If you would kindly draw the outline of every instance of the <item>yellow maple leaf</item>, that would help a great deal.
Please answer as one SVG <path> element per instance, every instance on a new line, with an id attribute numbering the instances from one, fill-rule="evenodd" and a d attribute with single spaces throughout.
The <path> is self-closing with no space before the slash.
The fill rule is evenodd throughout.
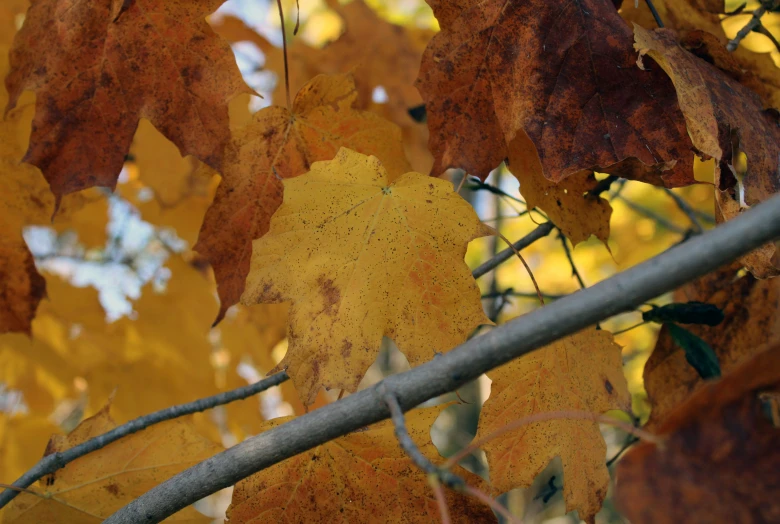
<path id="1" fill-rule="evenodd" d="M 400 130 L 391 123 L 371 113 L 353 109 L 357 94 L 351 74 L 318 75 L 304 86 L 295 98 L 292 110 L 273 105 L 256 113 L 251 124 L 233 133 L 233 139 L 226 149 L 222 172 L 223 182 L 219 185 L 213 204 L 206 214 L 195 250 L 207 257 L 214 269 L 221 301 L 220 320 L 228 307 L 239 300 L 249 268 L 252 240 L 267 233 L 271 216 L 282 202 L 283 180 L 309 171 L 312 161 L 331 160 L 341 146 L 349 147 L 362 153 L 375 155 L 381 159 L 392 177 L 410 170 L 404 156 Z"/>
<path id="2" fill-rule="evenodd" d="M 251 267 L 242 301 L 246 303 L 291 301 L 288 353 L 278 367 L 287 368 L 305 404 L 311 404 L 320 386 L 354 391 L 365 372 L 375 359 L 383 336 L 393 339 L 413 367 L 461 343 L 478 325 L 490 323 L 482 309 L 479 290 L 463 260 L 469 240 L 490 234 L 469 204 L 453 191 L 451 183 L 414 172 L 405 174 L 392 182 L 380 160 L 342 148 L 331 162 L 315 162 L 307 175 L 285 181 L 285 202 L 273 217 L 269 233 L 254 243 Z"/>
<path id="3" fill-rule="evenodd" d="M 158 424 L 123 438 L 70 463 L 63 468 L 41 479 L 32 489 L 41 495 L 22 493 L 11 502 L 3 513 L 3 523 L 16 524 L 49 522 L 83 524 L 101 522 L 117 510 L 155 486 L 183 470 L 221 451 L 220 447 L 198 433 L 188 418 L 180 418 Z M 117 427 L 109 413 L 110 405 L 106 405 L 99 413 L 83 422 L 67 436 L 53 435 L 46 449 L 47 453 L 64 451 Z M 208 523 L 211 519 L 190 507 L 172 516 L 169 520 Z"/>
<path id="4" fill-rule="evenodd" d="M 232 502 L 227 513 L 229 522 L 319 522 L 431 522 L 439 520 L 439 512 L 425 473 L 414 465 L 399 445 L 391 422 L 385 421 L 368 428 L 348 434 L 268 468 L 239 482 L 234 489 Z M 430 438 L 430 428 L 440 411 L 440 406 L 406 413 L 407 430 L 424 455 L 434 460 L 439 455 Z M 496 522 L 492 512 L 475 500 L 448 490 L 447 503 L 454 522 Z M 480 478 L 459 468 L 456 473 L 463 476 L 469 485 L 479 484 Z M 274 427 L 289 419 L 276 419 L 265 423 L 265 430 Z"/>
<path id="5" fill-rule="evenodd" d="M 488 373 L 493 382 L 489 399 L 485 403 L 479 420 L 478 439 L 518 419 L 534 414 L 563 410 L 583 410 L 599 414 L 612 409 L 630 409 L 630 399 L 625 378 L 622 373 L 621 350 L 608 332 L 590 329 L 556 342 Z M 490 468 L 491 483 L 498 493 L 529 485 L 556 455 L 561 457 L 564 475 L 564 493 L 567 511 L 577 510 L 581 519 L 590 520 L 600 508 L 609 484 L 609 475 L 606 465 L 606 446 L 597 423 L 591 421 L 559 419 L 531 424 L 493 439 L 484 446 Z"/>

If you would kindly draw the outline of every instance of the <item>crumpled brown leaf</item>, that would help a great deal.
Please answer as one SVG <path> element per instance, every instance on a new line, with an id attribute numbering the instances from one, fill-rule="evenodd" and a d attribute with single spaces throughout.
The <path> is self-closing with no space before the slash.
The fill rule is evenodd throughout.
<path id="1" fill-rule="evenodd" d="M 11 69 L 6 81 L 9 93 L 8 108 L 13 108 L 23 90 L 34 90 L 38 98 L 30 146 L 24 160 L 40 168 L 58 199 L 65 194 L 94 186 L 114 187 L 140 118 L 147 118 L 185 154 L 190 154 L 215 167 L 219 167 L 225 143 L 229 140 L 228 101 L 238 94 L 251 91 L 244 83 L 228 44 L 216 35 L 206 23 L 205 16 L 221 5 L 222 0 L 136 0 L 132 2 L 85 0 L 38 0 L 28 10 L 24 25 L 17 35 L 10 55 Z"/>
<path id="2" fill-rule="evenodd" d="M 760 394 L 767 391 L 780 392 L 780 346 L 775 345 L 763 351 L 718 382 L 708 384 L 670 414 L 657 430 L 664 439 L 662 447 L 645 441 L 628 452 L 618 466 L 616 500 L 624 515 L 634 524 L 665 522 L 715 522 L 748 524 L 780 521 L 780 475 L 780 428 L 773 425 L 764 408 Z"/>
<path id="3" fill-rule="evenodd" d="M 428 0 L 443 30 L 432 39 L 423 57 L 417 84 L 426 103 L 431 138 L 428 144 L 435 157 L 434 175 L 449 167 L 459 167 L 483 179 L 509 155 L 508 147 L 518 130 L 524 130 L 537 149 L 544 177 L 557 182 L 575 173 L 594 170 L 673 187 L 694 183 L 691 147 L 671 82 L 658 71 L 643 71 L 636 69 L 631 31 L 608 0 L 584 0 L 577 2 L 538 0 L 518 2 L 460 0 L 456 2 Z"/>
<path id="4" fill-rule="evenodd" d="M 678 44 L 675 31 L 663 29 L 650 31 L 635 25 L 636 48 L 640 51 L 640 67 L 644 54 L 652 57 L 667 73 L 674 83 L 693 144 L 700 153 L 716 160 L 715 176 L 716 192 L 716 216 L 720 222 L 734 218 L 747 208 L 769 198 L 780 190 L 780 116 L 776 110 L 765 110 L 758 95 L 708 63 L 685 50 Z M 763 278 L 780 274 L 780 262 L 775 246 L 770 244 L 740 260 L 758 277 Z"/>

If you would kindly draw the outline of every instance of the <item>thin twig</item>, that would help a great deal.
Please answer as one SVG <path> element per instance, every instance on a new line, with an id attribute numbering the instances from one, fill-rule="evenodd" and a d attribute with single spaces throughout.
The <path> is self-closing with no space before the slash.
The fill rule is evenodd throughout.
<path id="1" fill-rule="evenodd" d="M 653 0 L 646 0 L 646 3 L 655 21 L 659 28 L 664 28 L 664 24 L 652 1 Z"/>
<path id="2" fill-rule="evenodd" d="M 559 228 L 559 238 L 561 241 L 563 248 L 572 270 L 572 276 L 576 277 L 581 289 L 587 288 L 579 272 L 578 271 L 567 243 L 567 239 L 561 230 Z"/>
<path id="3" fill-rule="evenodd" d="M 495 235 L 501 238 L 509 247 L 513 252 L 520 260 L 523 265 L 533 284 L 537 294 L 537 296 L 542 306 L 544 306 L 544 301 L 543 296 L 533 273 L 530 267 L 522 256 L 517 248 L 502 234 L 496 229 L 493 229 Z"/>
<path id="4" fill-rule="evenodd" d="M 480 277 L 486 274 L 514 256 L 515 252 L 524 249 L 538 240 L 548 235 L 555 227 L 551 222 L 547 222 L 540 225 L 530 233 L 513 244 L 514 249 L 508 248 L 502 251 L 473 270 L 472 274 L 475 279 Z"/>
<path id="5" fill-rule="evenodd" d="M 612 336 L 624 333 L 646 324 L 648 323 L 647 321 L 643 321 L 639 323 L 627 328 L 618 331 L 612 332 Z"/>
<path id="6" fill-rule="evenodd" d="M 734 52 L 737 48 L 742 40 L 752 31 L 761 24 L 761 17 L 769 10 L 774 9 L 778 2 L 777 0 L 771 1 L 764 0 L 760 2 L 761 5 L 755 10 L 754 10 L 751 18 L 748 22 L 727 45 L 726 47 L 729 52 Z"/>
<path id="7" fill-rule="evenodd" d="M 780 51 L 780 43 L 777 39 L 763 24 L 759 23 L 757 27 L 754 30 L 754 31 L 767 37 L 775 46 L 778 51 Z"/>
<path id="8" fill-rule="evenodd" d="M 473 191 L 485 190 L 491 193 L 496 194 L 526 206 L 526 202 L 523 200 L 513 196 L 507 193 L 498 187 L 485 183 L 478 179 L 474 178 L 471 185 L 465 186 L 468 190 L 469 189 Z"/>
<path id="9" fill-rule="evenodd" d="M 780 239 L 780 195 L 776 195 L 713 229 L 665 252 L 594 285 L 501 325 L 411 370 L 386 377 L 383 382 L 396 396 L 402 409 L 410 409 L 426 401 L 456 389 L 497 367 L 670 291 L 706 274 L 767 243 Z M 375 385 L 254 436 L 181 472 L 138 497 L 108 518 L 106 524 L 158 523 L 196 501 L 282 461 L 356 430 L 388 418 L 389 411 Z"/>
<path id="10" fill-rule="evenodd" d="M 593 197 L 598 197 L 600 194 L 609 189 L 612 183 L 620 178 L 614 175 L 609 175 L 604 179 L 600 181 L 595 185 L 593 189 L 588 192 L 588 196 Z"/>
<path id="11" fill-rule="evenodd" d="M 442 524 L 450 524 L 451 522 L 444 490 L 439 480 L 437 475 L 428 475 L 428 481 L 432 488 L 438 506 Z"/>
<path id="12" fill-rule="evenodd" d="M 485 493 L 478 489 L 471 486 L 466 485 L 464 491 L 468 494 L 476 498 L 488 506 L 503 517 L 509 522 L 515 524 L 523 524 L 520 520 L 509 512 L 503 505 Z"/>
<path id="13" fill-rule="evenodd" d="M 625 451 L 629 449 L 632 445 L 640 440 L 632 435 L 628 435 L 623 445 L 619 451 L 612 457 L 606 462 L 606 466 L 609 468 L 620 458 Z"/>
<path id="14" fill-rule="evenodd" d="M 446 469 L 437 467 L 424 456 L 407 431 L 403 412 L 395 395 L 383 383 L 379 385 L 379 390 L 390 412 L 392 421 L 394 425 L 394 433 L 401 447 L 415 465 L 425 472 L 431 478 L 458 492 L 464 492 L 475 497 L 512 522 L 517 522 L 515 518 L 499 503 L 479 490 L 468 485 L 465 480 Z"/>
<path id="15" fill-rule="evenodd" d="M 287 108 L 288 112 L 292 112 L 292 106 L 291 99 L 289 78 L 288 55 L 287 47 L 285 26 L 283 10 L 281 0 L 277 0 L 278 11 L 281 23 L 282 40 L 283 50 L 284 76 L 286 96 Z"/>
<path id="16" fill-rule="evenodd" d="M 508 289 L 494 293 L 488 293 L 481 296 L 482 299 L 494 299 L 498 297 L 513 297 L 533 299 L 538 300 L 538 295 L 534 292 L 524 292 L 516 291 L 512 288 L 508 288 Z M 568 296 L 568 294 L 543 294 L 545 301 L 550 300 L 557 300 Z"/>
<path id="17" fill-rule="evenodd" d="M 511 422 L 502 427 L 475 441 L 450 457 L 442 467 L 449 468 L 487 443 L 507 433 L 526 425 L 553 420 L 588 420 L 613 425 L 643 440 L 660 446 L 664 440 L 655 435 L 625 422 L 611 417 L 586 411 L 574 410 L 558 410 L 560 411 L 543 412 L 530 415 Z"/>
<path id="18" fill-rule="evenodd" d="M 681 197 L 669 189 L 667 188 L 663 188 L 664 192 L 672 198 L 677 206 L 688 218 L 697 234 L 702 233 L 704 229 L 696 214 L 695 210 Z"/>
<path id="19" fill-rule="evenodd" d="M 206 410 L 235 401 L 245 399 L 287 381 L 289 377 L 286 370 L 249 385 L 184 404 L 174 406 L 134 419 L 111 430 L 65 451 L 47 455 L 4 491 L 0 495 L 0 509 L 18 495 L 19 491 L 25 489 L 44 476 L 52 473 L 62 468 L 69 463 L 81 457 L 104 447 L 121 438 L 137 432 L 155 424 Z"/>
<path id="20" fill-rule="evenodd" d="M 686 234 L 687 230 L 683 229 L 657 214 L 657 213 L 620 195 L 616 195 L 615 198 L 620 200 L 626 204 L 629 208 L 638 213 L 657 222 L 658 224 L 672 232 L 682 235 Z"/>

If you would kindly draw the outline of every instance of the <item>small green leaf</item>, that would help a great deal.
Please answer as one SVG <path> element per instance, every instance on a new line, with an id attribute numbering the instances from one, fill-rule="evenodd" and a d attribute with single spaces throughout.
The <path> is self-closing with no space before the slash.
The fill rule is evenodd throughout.
<path id="1" fill-rule="evenodd" d="M 659 307 L 654 307 L 650 310 L 643 313 L 642 317 L 644 321 L 649 322 L 664 323 L 675 322 L 685 324 L 702 324 L 713 326 L 720 324 L 724 320 L 724 315 L 721 309 L 711 304 L 694 301 L 684 303 L 674 303 Z"/>
<path id="2" fill-rule="evenodd" d="M 686 329 L 671 323 L 668 324 L 670 333 L 675 343 L 684 350 L 687 361 L 698 373 L 703 379 L 717 378 L 721 376 L 721 372 L 718 360 L 716 355 L 712 348 L 702 339 Z"/>

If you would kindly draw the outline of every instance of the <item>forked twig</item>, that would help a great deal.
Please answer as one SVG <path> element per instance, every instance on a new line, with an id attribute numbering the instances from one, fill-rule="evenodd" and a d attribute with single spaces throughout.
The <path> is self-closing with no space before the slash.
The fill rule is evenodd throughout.
<path id="1" fill-rule="evenodd" d="M 446 469 L 437 467 L 424 456 L 412 439 L 407 430 L 405 424 L 404 414 L 395 395 L 382 383 L 379 390 L 391 414 L 391 419 L 394 426 L 394 432 L 402 449 L 409 456 L 413 463 L 427 474 L 433 486 L 432 476 L 437 484 L 443 484 L 453 490 L 471 495 L 487 505 L 512 523 L 519 523 L 518 519 L 511 514 L 506 508 L 484 492 L 468 485 L 465 480 Z"/>
<path id="2" fill-rule="evenodd" d="M 751 18 L 748 22 L 727 45 L 726 47 L 729 52 L 732 52 L 736 50 L 742 40 L 752 31 L 761 26 L 761 19 L 766 12 L 774 9 L 778 6 L 779 0 L 760 0 L 760 6 L 755 10 L 754 10 Z"/>

